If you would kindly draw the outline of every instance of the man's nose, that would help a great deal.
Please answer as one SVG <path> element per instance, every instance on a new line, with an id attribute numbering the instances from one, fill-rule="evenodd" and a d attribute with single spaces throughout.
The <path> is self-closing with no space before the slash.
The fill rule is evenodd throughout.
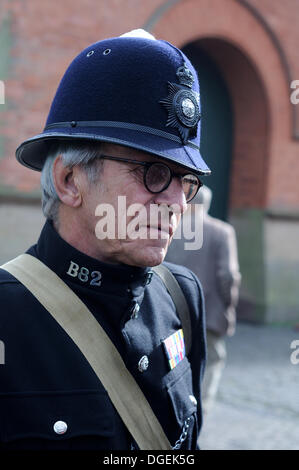
<path id="1" fill-rule="evenodd" d="M 182 214 L 186 211 L 188 206 L 186 200 L 186 199 L 181 180 L 181 178 L 177 177 L 173 177 L 171 182 L 167 189 L 162 192 L 157 194 L 155 198 L 155 203 L 160 204 L 166 204 L 173 207 L 176 213 Z"/>

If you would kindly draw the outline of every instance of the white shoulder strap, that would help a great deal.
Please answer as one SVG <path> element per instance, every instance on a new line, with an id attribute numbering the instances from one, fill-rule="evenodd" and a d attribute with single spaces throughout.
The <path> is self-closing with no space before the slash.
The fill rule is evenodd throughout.
<path id="1" fill-rule="evenodd" d="M 71 338 L 84 355 L 103 385 L 117 411 L 141 450 L 168 450 L 172 448 L 161 426 L 144 395 L 135 380 L 126 367 L 118 351 L 108 336 L 86 306 L 70 288 L 51 270 L 44 264 L 33 256 L 26 254 L 23 254 L 0 267 L 9 272 L 23 284 L 49 312 Z"/>

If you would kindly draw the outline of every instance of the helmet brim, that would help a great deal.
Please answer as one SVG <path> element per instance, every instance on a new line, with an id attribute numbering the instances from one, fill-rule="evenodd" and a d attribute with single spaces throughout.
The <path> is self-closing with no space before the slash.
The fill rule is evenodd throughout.
<path id="1" fill-rule="evenodd" d="M 49 131 L 46 131 L 27 140 L 20 145 L 16 151 L 16 159 L 23 165 L 33 170 L 41 171 L 52 144 L 56 141 L 78 140 L 95 141 L 111 143 L 137 149 L 165 159 L 171 162 L 181 166 L 199 175 L 209 175 L 211 171 L 204 161 L 198 148 L 190 141 L 185 145 L 169 139 L 162 135 L 154 135 L 134 129 L 120 129 L 105 127 L 89 128 L 91 127 L 76 127 L 67 129 L 53 128 Z"/>

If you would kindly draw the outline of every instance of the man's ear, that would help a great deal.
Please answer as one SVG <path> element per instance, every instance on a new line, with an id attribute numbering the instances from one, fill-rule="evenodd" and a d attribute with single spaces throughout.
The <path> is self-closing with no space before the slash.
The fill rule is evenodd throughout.
<path id="1" fill-rule="evenodd" d="M 59 155 L 55 160 L 53 166 L 53 178 L 57 194 L 62 203 L 66 205 L 74 208 L 79 207 L 82 203 L 82 197 L 81 190 L 79 182 L 79 171 L 78 167 L 69 168 L 64 166 L 62 159 L 62 155 Z"/>

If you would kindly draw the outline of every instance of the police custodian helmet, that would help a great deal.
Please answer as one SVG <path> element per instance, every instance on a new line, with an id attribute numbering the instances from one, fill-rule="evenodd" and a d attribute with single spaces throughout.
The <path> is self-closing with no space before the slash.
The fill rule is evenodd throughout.
<path id="1" fill-rule="evenodd" d="M 95 43 L 83 50 L 70 64 L 61 81 L 51 106 L 47 121 L 43 132 L 23 142 L 16 151 L 17 158 L 20 163 L 34 170 L 41 171 L 52 141 L 71 139 L 108 142 L 122 145 L 148 152 L 178 164 L 198 174 L 209 174 L 210 171 L 200 154 L 200 104 L 199 85 L 196 72 L 188 59 L 180 49 L 165 41 L 159 40 L 142 30 L 136 30 L 122 36 L 103 40 Z"/>

